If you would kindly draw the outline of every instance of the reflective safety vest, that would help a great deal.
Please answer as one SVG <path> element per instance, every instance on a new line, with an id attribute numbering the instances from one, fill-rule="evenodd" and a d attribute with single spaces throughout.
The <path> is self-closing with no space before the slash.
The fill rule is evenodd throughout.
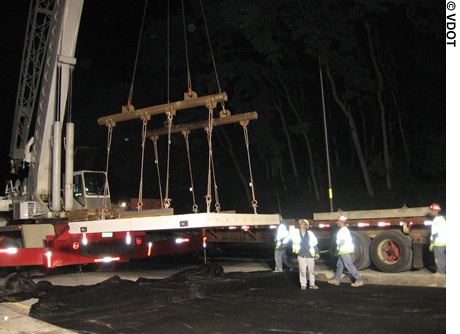
<path id="1" fill-rule="evenodd" d="M 349 229 L 345 226 L 341 228 L 337 234 L 337 243 L 338 255 L 353 253 L 354 249 L 354 247 L 350 231 L 349 230 Z M 342 243 L 344 244 L 340 247 L 341 242 Z"/>
<path id="2" fill-rule="evenodd" d="M 301 233 L 300 229 L 294 228 L 291 230 L 290 237 L 292 240 L 293 244 L 292 245 L 292 252 L 296 254 L 299 253 L 301 246 Z M 309 234 L 309 239 L 310 253 L 313 258 L 316 256 L 315 249 L 315 247 L 318 243 L 317 239 L 314 233 L 309 230 L 307 230 L 308 236 Z"/>
<path id="3" fill-rule="evenodd" d="M 447 233 L 446 226 L 446 220 L 441 216 L 436 216 L 433 222 L 431 230 L 431 241 L 434 241 L 434 246 L 446 246 Z"/>
<path id="4" fill-rule="evenodd" d="M 276 248 L 274 249 L 279 250 L 282 246 L 286 246 L 289 242 L 289 228 L 286 222 L 281 222 L 278 227 L 277 229 L 276 244 Z"/>

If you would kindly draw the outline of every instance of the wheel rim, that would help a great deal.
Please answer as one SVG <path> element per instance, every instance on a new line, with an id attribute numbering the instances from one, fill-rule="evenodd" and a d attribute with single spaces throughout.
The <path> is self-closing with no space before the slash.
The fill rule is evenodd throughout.
<path id="1" fill-rule="evenodd" d="M 388 239 L 386 239 L 381 241 L 379 245 L 377 250 L 377 254 L 381 261 L 386 264 L 388 265 L 392 265 L 397 263 L 400 259 L 401 255 L 401 249 L 399 245 L 394 240 Z"/>

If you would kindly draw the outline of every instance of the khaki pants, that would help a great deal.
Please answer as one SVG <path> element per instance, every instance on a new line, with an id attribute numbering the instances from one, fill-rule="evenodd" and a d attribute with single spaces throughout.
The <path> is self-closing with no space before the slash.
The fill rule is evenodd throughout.
<path id="1" fill-rule="evenodd" d="M 307 272 L 308 274 L 308 278 L 310 287 L 315 285 L 315 277 L 313 273 L 314 271 L 315 260 L 312 258 L 306 258 L 299 256 L 296 258 L 298 259 L 299 273 L 299 278 L 301 286 L 307 286 Z"/>

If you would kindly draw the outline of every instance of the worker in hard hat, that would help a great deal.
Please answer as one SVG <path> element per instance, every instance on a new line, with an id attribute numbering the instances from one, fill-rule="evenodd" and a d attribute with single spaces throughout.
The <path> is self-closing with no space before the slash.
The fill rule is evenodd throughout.
<path id="1" fill-rule="evenodd" d="M 443 216 L 439 215 L 441 208 L 439 204 L 433 203 L 430 207 L 431 215 L 433 218 L 431 229 L 431 243 L 429 248 L 434 254 L 436 265 L 437 266 L 436 273 L 431 276 L 435 277 L 444 277 L 446 274 L 446 240 L 447 236 L 446 221 Z"/>
<path id="2" fill-rule="evenodd" d="M 354 245 L 352 239 L 351 234 L 349 230 L 345 224 L 348 218 L 341 214 L 337 219 L 337 224 L 340 228 L 337 234 L 337 245 L 338 255 L 337 268 L 333 279 L 329 280 L 328 283 L 334 285 L 340 285 L 340 282 L 344 267 L 345 266 L 348 270 L 350 274 L 355 278 L 355 282 L 350 285 L 353 287 L 357 287 L 365 285 L 360 275 L 353 262 L 351 255 L 354 251 Z"/>
<path id="3" fill-rule="evenodd" d="M 315 278 L 314 271 L 315 259 L 319 259 L 319 250 L 317 246 L 318 242 L 316 237 L 313 232 L 309 230 L 309 222 L 306 220 L 300 220 L 299 224 L 299 228 L 291 227 L 290 233 L 290 237 L 292 241 L 292 252 L 297 255 L 299 271 L 299 279 L 301 287 L 301 290 L 306 290 L 307 284 L 307 274 L 308 272 L 309 289 L 319 289 L 315 284 Z"/>
<path id="4" fill-rule="evenodd" d="M 286 253 L 286 249 L 288 244 L 290 240 L 289 235 L 289 226 L 287 222 L 283 218 L 280 214 L 276 214 L 279 216 L 280 223 L 277 228 L 276 237 L 275 243 L 276 242 L 274 258 L 275 258 L 275 268 L 274 272 L 283 272 L 283 263 L 290 267 Z"/>

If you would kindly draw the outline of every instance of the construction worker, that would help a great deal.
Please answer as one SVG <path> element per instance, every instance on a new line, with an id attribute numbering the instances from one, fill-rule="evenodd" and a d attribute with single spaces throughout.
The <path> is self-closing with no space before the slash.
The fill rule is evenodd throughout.
<path id="1" fill-rule="evenodd" d="M 286 253 L 286 248 L 290 240 L 289 237 L 289 226 L 287 222 L 283 218 L 280 214 L 276 214 L 279 216 L 280 223 L 277 228 L 276 241 L 275 239 L 276 244 L 274 257 L 275 259 L 275 268 L 274 272 L 283 272 L 283 262 L 289 267 L 289 264 Z"/>
<path id="2" fill-rule="evenodd" d="M 446 221 L 443 217 L 439 215 L 441 208 L 439 204 L 433 203 L 430 207 L 431 215 L 433 219 L 431 230 L 431 243 L 429 248 L 434 254 L 436 264 L 437 268 L 436 273 L 431 276 L 435 277 L 444 277 L 446 274 L 446 240 L 447 234 L 446 225 Z"/>
<path id="3" fill-rule="evenodd" d="M 340 285 L 340 282 L 344 267 L 345 266 L 353 277 L 355 278 L 355 282 L 350 285 L 353 287 L 357 287 L 365 285 L 358 271 L 354 265 L 351 255 L 354 251 L 354 246 L 352 240 L 351 234 L 349 230 L 345 224 L 347 219 L 344 215 L 340 215 L 337 220 L 337 224 L 340 228 L 337 234 L 337 243 L 338 257 L 337 268 L 333 279 L 329 280 L 328 283 L 334 285 Z"/>
<path id="4" fill-rule="evenodd" d="M 316 237 L 313 232 L 309 230 L 309 223 L 306 219 L 299 222 L 299 228 L 292 227 L 290 231 L 290 237 L 292 241 L 292 252 L 297 255 L 299 271 L 299 278 L 301 286 L 301 290 L 306 290 L 307 282 L 307 271 L 309 276 L 309 289 L 319 289 L 315 284 L 315 278 L 314 271 L 315 259 L 319 259 L 319 250 L 317 246 L 318 242 Z"/>

